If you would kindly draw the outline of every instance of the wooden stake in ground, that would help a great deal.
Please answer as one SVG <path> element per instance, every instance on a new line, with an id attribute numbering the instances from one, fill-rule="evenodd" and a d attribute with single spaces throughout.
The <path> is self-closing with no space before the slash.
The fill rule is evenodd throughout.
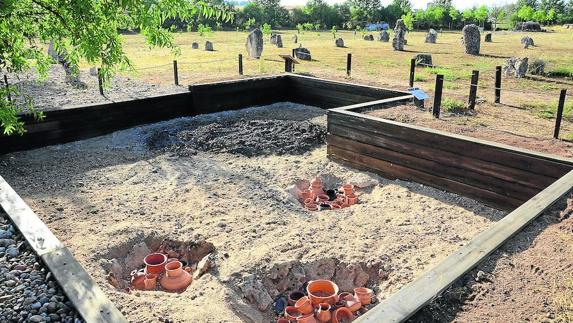
<path id="1" fill-rule="evenodd" d="M 174 60 L 173 63 L 174 78 L 174 82 L 178 87 L 179 83 L 178 72 L 177 60 Z"/>
<path id="2" fill-rule="evenodd" d="M 101 70 L 99 67 L 97 70 L 98 79 L 98 83 L 100 95 L 104 96 L 103 86 L 103 82 L 101 74 Z"/>
<path id="3" fill-rule="evenodd" d="M 559 135 L 562 117 L 565 103 L 567 89 L 562 89 L 560 93 L 560 95 L 557 112 L 556 116 L 556 120 L 554 132 L 554 138 L 557 139 L 559 138 Z"/>
<path id="4" fill-rule="evenodd" d="M 348 78 L 349 77 L 351 76 L 352 62 L 352 55 L 353 54 L 349 53 L 347 55 L 347 65 L 346 70 Z"/>
<path id="5" fill-rule="evenodd" d="M 409 87 L 412 88 L 414 87 L 415 69 L 416 67 L 416 59 L 412 57 L 410 67 L 410 72 Z"/>
<path id="6" fill-rule="evenodd" d="M 479 71 L 475 69 L 472 73 L 469 96 L 468 104 L 468 108 L 472 110 L 475 108 L 477 93 L 479 77 Z"/>
<path id="7" fill-rule="evenodd" d="M 439 74 L 436 77 L 435 91 L 434 98 L 434 103 L 432 113 L 435 118 L 439 118 L 440 117 L 440 113 L 442 97 L 443 86 L 444 76 Z"/>
<path id="8" fill-rule="evenodd" d="M 244 55 L 240 54 L 238 56 L 238 63 L 239 75 L 243 75 L 243 56 Z"/>
<path id="9" fill-rule="evenodd" d="M 496 66 L 495 85 L 495 103 L 500 103 L 501 99 L 501 85 L 502 71 L 502 67 L 500 66 Z"/>

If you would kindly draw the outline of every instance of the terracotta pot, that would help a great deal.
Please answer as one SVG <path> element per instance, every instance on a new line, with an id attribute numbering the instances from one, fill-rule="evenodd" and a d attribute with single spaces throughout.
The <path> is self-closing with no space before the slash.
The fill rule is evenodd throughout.
<path id="1" fill-rule="evenodd" d="M 344 300 L 346 296 L 352 296 L 352 294 L 347 292 L 343 292 L 341 293 L 340 293 L 338 297 L 339 299 L 339 300 L 343 301 Z"/>
<path id="2" fill-rule="evenodd" d="M 168 258 L 166 262 L 167 263 L 174 262 L 175 261 L 179 261 L 179 259 L 175 258 Z"/>
<path id="3" fill-rule="evenodd" d="M 299 310 L 299 311 L 302 315 L 306 315 L 310 314 L 314 312 L 314 309 L 312 304 L 311 301 L 308 296 L 304 296 L 297 300 L 295 304 L 295 308 Z"/>
<path id="4" fill-rule="evenodd" d="M 322 194 L 318 196 L 318 198 L 319 202 L 324 203 L 324 202 L 328 202 L 329 200 L 329 199 L 328 195 L 324 194 Z"/>
<path id="5" fill-rule="evenodd" d="M 131 272 L 131 284 L 134 289 L 138 289 L 141 290 L 145 289 L 145 281 L 144 283 L 145 277 L 145 272 L 144 268 L 139 270 L 135 270 Z"/>
<path id="6" fill-rule="evenodd" d="M 353 312 L 355 312 L 359 310 L 362 306 L 362 305 L 359 299 L 352 295 L 348 295 L 344 297 L 344 299 L 346 308 L 347 308 Z"/>
<path id="7" fill-rule="evenodd" d="M 351 195 L 347 195 L 348 200 L 348 204 L 351 205 L 357 204 L 358 200 L 357 196 L 353 194 L 349 194 Z"/>
<path id="8" fill-rule="evenodd" d="M 304 207 L 310 211 L 318 211 L 319 208 L 317 204 L 309 204 Z"/>
<path id="9" fill-rule="evenodd" d="M 184 267 L 184 270 L 190 274 L 193 274 L 193 268 L 189 266 L 185 266 L 187 267 Z"/>
<path id="10" fill-rule="evenodd" d="M 290 321 L 286 318 L 278 318 L 277 321 L 277 323 L 289 323 Z"/>
<path id="11" fill-rule="evenodd" d="M 146 274 L 145 277 L 144 282 L 144 286 L 146 290 L 151 290 L 156 289 L 157 285 L 157 275 L 155 274 Z"/>
<path id="12" fill-rule="evenodd" d="M 144 263 L 146 266 L 146 273 L 151 274 L 155 274 L 157 275 L 165 271 L 165 265 L 167 261 L 167 256 L 163 254 L 159 253 L 154 253 L 147 255 L 144 259 Z"/>
<path id="13" fill-rule="evenodd" d="M 314 187 L 318 187 L 318 186 L 322 187 L 322 182 L 320 178 L 319 177 L 315 177 L 310 183 L 311 186 Z"/>
<path id="14" fill-rule="evenodd" d="M 336 204 L 331 204 L 331 208 L 334 210 L 342 209 L 342 207 L 340 205 Z"/>
<path id="15" fill-rule="evenodd" d="M 297 318 L 296 322 L 299 323 L 317 323 L 317 321 L 315 318 L 313 313 L 305 315 Z"/>
<path id="16" fill-rule="evenodd" d="M 346 195 L 353 194 L 354 192 L 354 186 L 351 184 L 345 184 L 341 186 L 342 190 L 345 194 Z"/>
<path id="17" fill-rule="evenodd" d="M 335 304 L 337 300 L 337 296 L 339 288 L 334 282 L 327 280 L 317 280 L 313 281 L 310 281 L 307 286 L 307 293 L 311 300 L 313 305 L 317 305 L 321 303 L 327 303 L 331 305 Z"/>
<path id="18" fill-rule="evenodd" d="M 307 205 L 315 205 L 318 203 L 313 199 L 309 198 L 305 200 L 304 203 L 305 207 Z"/>
<path id="19" fill-rule="evenodd" d="M 331 305 L 327 303 L 320 303 L 317 310 L 316 315 L 317 320 L 320 322 L 328 322 L 330 321 L 332 316 L 330 311 L 331 307 Z"/>
<path id="20" fill-rule="evenodd" d="M 359 287 L 354 289 L 355 297 L 359 299 L 362 304 L 365 305 L 371 304 L 372 300 L 372 298 L 374 294 L 372 290 L 364 287 Z"/>
<path id="21" fill-rule="evenodd" d="M 302 316 L 302 313 L 294 306 L 287 306 L 285 309 L 285 318 L 289 320 L 290 321 L 296 321 L 296 319 L 301 316 Z"/>
<path id="22" fill-rule="evenodd" d="M 305 201 L 307 199 L 311 198 L 312 194 L 313 193 L 309 190 L 303 190 L 300 195 L 302 200 Z"/>
<path id="23" fill-rule="evenodd" d="M 288 303 L 290 306 L 294 306 L 296 302 L 297 301 L 301 298 L 305 296 L 304 293 L 303 293 L 299 291 L 294 291 L 288 294 Z"/>
<path id="24" fill-rule="evenodd" d="M 165 275 L 161 278 L 160 283 L 163 288 L 168 291 L 182 291 L 186 289 L 192 282 L 192 278 L 191 274 L 184 270 L 183 270 L 181 262 L 177 261 L 178 262 L 172 262 L 166 265 L 165 266 Z"/>
<path id="25" fill-rule="evenodd" d="M 346 323 L 351 322 L 354 318 L 353 314 L 349 309 L 345 307 L 342 307 L 335 310 L 332 316 L 332 323 Z"/>

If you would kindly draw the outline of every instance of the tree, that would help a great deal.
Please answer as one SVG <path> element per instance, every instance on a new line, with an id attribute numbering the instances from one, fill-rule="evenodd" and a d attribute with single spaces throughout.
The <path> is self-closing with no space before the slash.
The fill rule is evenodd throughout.
<path id="1" fill-rule="evenodd" d="M 534 19 L 535 10 L 532 7 L 528 6 L 524 6 L 520 8 L 517 13 L 517 17 L 523 21 L 529 21 Z"/>
<path id="2" fill-rule="evenodd" d="M 474 11 L 474 16 L 478 23 L 482 23 L 482 27 L 484 27 L 485 21 L 487 20 L 488 14 L 488 10 L 486 6 L 484 5 L 482 5 Z"/>
<path id="3" fill-rule="evenodd" d="M 450 29 L 451 29 L 453 24 L 458 20 L 461 15 L 460 11 L 454 7 L 450 7 L 448 14 L 451 20 L 450 23 Z"/>
<path id="4" fill-rule="evenodd" d="M 488 20 L 492 23 L 494 32 L 497 28 L 497 24 L 504 19 L 506 15 L 506 11 L 501 7 L 493 6 L 495 7 L 490 8 L 488 15 Z"/>
<path id="5" fill-rule="evenodd" d="M 463 11 L 462 15 L 462 19 L 464 22 L 465 23 L 471 22 L 474 18 L 474 11 L 471 9 L 467 9 Z"/>
<path id="6" fill-rule="evenodd" d="M 139 29 L 150 45 L 170 48 L 177 54 L 177 47 L 170 32 L 162 25 L 169 19 L 190 20 L 199 15 L 226 20 L 231 18 L 227 13 L 202 1 L 190 0 L 157 0 L 151 1 L 137 0 L 91 1 L 33 0 L 1 0 L 0 5 L 0 73 L 20 73 L 31 68 L 34 60 L 37 71 L 45 77 L 52 60 L 43 49 L 42 43 L 53 41 L 56 51 L 65 58 L 73 73 L 77 73 L 80 60 L 86 60 L 90 65 L 100 65 L 103 78 L 106 82 L 116 70 L 129 68 L 131 64 L 123 49 L 119 29 Z M 24 133 L 23 124 L 16 114 L 34 111 L 28 107 L 21 107 L 8 100 L 9 95 L 17 94 L 16 88 L 12 88 L 0 90 L 0 128 L 4 134 Z"/>
<path id="7" fill-rule="evenodd" d="M 414 22 L 415 20 L 414 15 L 411 11 L 406 14 L 401 16 L 401 18 L 403 21 L 408 30 L 412 30 L 413 28 Z"/>

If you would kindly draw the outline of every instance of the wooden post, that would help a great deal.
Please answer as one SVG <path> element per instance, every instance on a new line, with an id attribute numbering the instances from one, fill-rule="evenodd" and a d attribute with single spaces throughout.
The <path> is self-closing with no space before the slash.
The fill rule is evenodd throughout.
<path id="1" fill-rule="evenodd" d="M 11 94 L 8 81 L 7 75 L 5 73 L 4 78 L 4 80 L 7 93 L 7 97 L 9 102 L 12 102 Z"/>
<path id="2" fill-rule="evenodd" d="M 238 56 L 238 63 L 239 75 L 243 75 L 243 56 L 244 55 L 240 54 Z"/>
<path id="3" fill-rule="evenodd" d="M 436 77 L 435 91 L 434 98 L 434 103 L 432 113 L 435 118 L 439 118 L 442 98 L 442 95 L 444 76 L 439 74 Z"/>
<path id="4" fill-rule="evenodd" d="M 414 87 L 415 69 L 416 67 L 416 59 L 412 57 L 410 67 L 410 72 L 409 87 L 412 88 Z"/>
<path id="5" fill-rule="evenodd" d="M 174 78 L 174 82 L 178 87 L 179 83 L 178 74 L 178 69 L 177 60 L 174 60 L 173 63 Z"/>
<path id="6" fill-rule="evenodd" d="M 103 81 L 101 75 L 101 69 L 99 68 L 97 69 L 98 79 L 98 83 L 100 95 L 104 96 L 103 85 Z"/>
<path id="7" fill-rule="evenodd" d="M 501 101 L 501 85 L 502 71 L 502 67 L 500 66 L 496 66 L 495 91 L 495 103 L 500 103 Z"/>
<path id="8" fill-rule="evenodd" d="M 567 89 L 561 89 L 559 100 L 557 112 L 556 119 L 554 134 L 554 138 L 557 139 L 559 138 L 559 135 L 562 118 L 565 102 Z"/>
<path id="9" fill-rule="evenodd" d="M 296 58 L 296 49 L 292 49 L 292 57 Z"/>
<path id="10" fill-rule="evenodd" d="M 346 68 L 347 76 L 349 77 L 351 76 L 352 62 L 352 55 L 353 54 L 349 53 L 347 55 L 347 64 Z"/>
<path id="11" fill-rule="evenodd" d="M 469 109 L 473 110 L 475 107 L 478 86 L 479 76 L 479 72 L 478 70 L 474 70 L 473 72 L 472 70 L 472 76 L 471 80 L 469 96 L 468 105 Z"/>

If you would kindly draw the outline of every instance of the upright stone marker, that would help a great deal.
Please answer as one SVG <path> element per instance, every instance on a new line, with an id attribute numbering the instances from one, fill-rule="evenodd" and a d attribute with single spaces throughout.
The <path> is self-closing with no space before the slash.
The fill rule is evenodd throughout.
<path id="1" fill-rule="evenodd" d="M 426 35 L 425 42 L 428 43 L 434 43 L 434 45 L 437 41 L 438 34 L 436 30 L 432 29 L 430 29 L 428 33 Z"/>
<path id="2" fill-rule="evenodd" d="M 214 47 L 212 42 L 208 41 L 206 41 L 205 46 L 205 50 L 208 51 L 214 51 Z"/>
<path id="3" fill-rule="evenodd" d="M 492 33 L 487 33 L 485 36 L 484 41 L 487 42 L 492 42 Z"/>
<path id="4" fill-rule="evenodd" d="M 398 51 L 403 51 L 404 49 L 405 41 L 405 37 L 407 30 L 407 29 L 402 19 L 398 19 L 394 31 L 394 36 L 392 44 L 393 48 Z"/>
<path id="5" fill-rule="evenodd" d="M 259 59 L 262 54 L 263 50 L 263 34 L 259 28 L 257 28 L 254 30 L 248 35 L 246 43 L 246 48 L 248 53 L 251 58 Z"/>
<path id="6" fill-rule="evenodd" d="M 344 42 L 345 41 L 341 38 L 337 38 L 335 42 L 336 46 L 337 47 L 341 47 L 341 48 L 345 47 Z"/>
<path id="7" fill-rule="evenodd" d="M 378 35 L 377 40 L 383 42 L 389 42 L 389 37 L 390 39 L 388 32 L 385 30 L 384 30 Z"/>
<path id="8" fill-rule="evenodd" d="M 465 53 L 472 55 L 479 55 L 480 51 L 481 36 L 480 35 L 479 27 L 474 24 L 470 24 L 465 26 L 462 31 L 463 35 L 463 40 L 465 47 Z"/>

